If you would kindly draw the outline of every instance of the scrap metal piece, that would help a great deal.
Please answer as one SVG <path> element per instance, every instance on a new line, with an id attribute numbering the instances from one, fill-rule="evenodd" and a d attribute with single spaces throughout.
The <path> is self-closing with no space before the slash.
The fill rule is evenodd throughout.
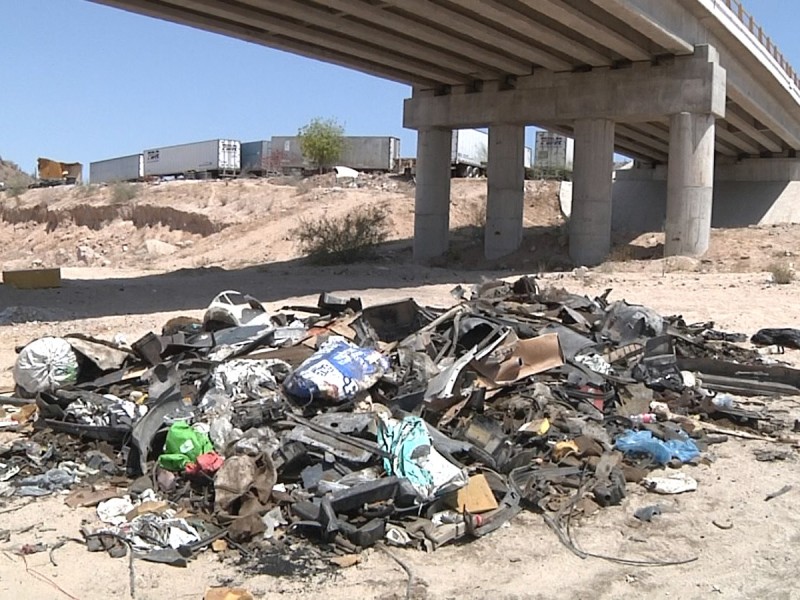
<path id="1" fill-rule="evenodd" d="M 472 416 L 461 426 L 455 431 L 455 437 L 466 441 L 480 448 L 487 454 L 491 456 L 494 465 L 489 465 L 501 470 L 513 453 L 513 446 L 508 438 L 503 432 L 502 428 L 496 421 L 485 416 L 476 414 Z"/>
<path id="2" fill-rule="evenodd" d="M 682 370 L 696 373 L 705 387 L 713 391 L 724 392 L 747 396 L 764 395 L 774 396 L 781 395 L 800 395 L 800 370 L 780 365 L 750 365 L 705 358 L 693 359 L 681 358 L 677 360 L 678 367 Z"/>
<path id="3" fill-rule="evenodd" d="M 664 333 L 665 326 L 663 317 L 651 309 L 641 305 L 633 305 L 623 301 L 616 301 L 608 308 L 602 330 L 602 335 L 617 343 L 627 343 L 642 338 L 652 338 L 660 336 Z"/>
<path id="4" fill-rule="evenodd" d="M 180 380 L 176 365 L 168 366 L 162 363 L 153 369 L 150 390 L 150 398 L 156 398 L 155 403 L 143 417 L 135 424 L 131 433 L 131 443 L 138 451 L 138 470 L 143 474 L 147 474 L 147 462 L 153 439 L 158 431 L 164 424 L 167 416 L 186 417 L 192 414 L 191 403 L 183 398 L 180 388 Z M 135 453 L 131 453 L 129 464 L 131 459 Z"/>
<path id="5" fill-rule="evenodd" d="M 356 462 L 367 462 L 372 455 L 386 458 L 391 456 L 377 444 L 351 435 L 343 434 L 332 428 L 303 418 L 292 413 L 286 413 L 287 419 L 298 424 L 289 434 L 289 439 L 323 448 L 344 459 Z"/>
<path id="6" fill-rule="evenodd" d="M 338 514 L 350 514 L 367 505 L 392 500 L 396 506 L 402 507 L 413 506 L 418 495 L 408 481 L 395 476 L 389 476 L 377 480 L 364 482 L 347 489 L 338 491 L 330 496 L 331 508 Z M 294 514 L 307 521 L 319 522 L 321 517 L 322 505 L 321 501 L 301 501 L 293 504 L 291 509 Z"/>
<path id="7" fill-rule="evenodd" d="M 145 561 L 159 563 L 177 567 L 186 567 L 188 564 L 187 558 L 181 555 L 178 550 L 171 548 L 158 548 L 145 553 L 137 553 L 135 557 Z"/>
<path id="8" fill-rule="evenodd" d="M 424 397 L 424 401 L 428 407 L 434 410 L 445 410 L 461 399 L 461 389 L 459 385 L 462 379 L 463 372 L 474 359 L 478 351 L 478 347 L 473 347 L 449 367 L 445 369 L 429 381 Z"/>
<path id="9" fill-rule="evenodd" d="M 371 306 L 362 310 L 362 315 L 378 336 L 382 342 L 394 342 L 399 341 L 415 333 L 433 321 L 436 315 L 431 311 L 421 308 L 413 299 L 409 298 L 395 302 Z"/>
<path id="10" fill-rule="evenodd" d="M 361 548 L 367 548 L 373 546 L 384 538 L 386 527 L 386 520 L 379 518 L 369 520 L 364 526 L 356 527 L 344 522 L 340 523 L 340 528 L 350 542 Z"/>
<path id="11" fill-rule="evenodd" d="M 783 495 L 787 493 L 793 489 L 793 485 L 786 485 L 779 490 L 775 492 L 770 493 L 765 497 L 765 501 L 769 501 Z"/>
<path id="12" fill-rule="evenodd" d="M 341 298 L 326 292 L 321 292 L 318 301 L 318 307 L 328 314 L 337 315 L 341 314 L 349 310 L 356 313 L 362 311 L 363 305 L 361 299 L 357 297 L 352 297 L 348 299 Z"/>
<path id="13" fill-rule="evenodd" d="M 662 515 L 662 507 L 657 504 L 638 508 L 634 512 L 634 517 L 641 521 L 647 522 L 651 522 L 654 516 Z"/>
<path id="14" fill-rule="evenodd" d="M 131 352 L 120 348 L 112 343 L 85 335 L 81 334 L 70 334 L 63 337 L 70 345 L 72 349 L 88 359 L 93 363 L 102 371 L 108 371 L 120 369 L 126 361 L 133 356 Z"/>
<path id="15" fill-rule="evenodd" d="M 131 345 L 133 349 L 139 357 L 150 365 L 154 366 L 160 363 L 164 348 L 160 338 L 151 332 L 149 332 Z"/>

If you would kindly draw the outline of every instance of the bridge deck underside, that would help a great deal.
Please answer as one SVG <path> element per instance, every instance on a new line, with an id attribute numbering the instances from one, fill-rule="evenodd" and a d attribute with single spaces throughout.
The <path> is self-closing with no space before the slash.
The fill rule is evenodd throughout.
<path id="1" fill-rule="evenodd" d="M 716 143 L 715 150 L 717 155 L 731 158 L 767 156 L 782 153 L 783 149 L 780 139 L 762 124 L 747 116 L 741 108 L 729 101 L 726 110 L 726 118 L 716 120 Z M 618 152 L 646 162 L 655 163 L 667 163 L 669 148 L 669 124 L 666 118 L 660 121 L 631 124 L 617 124 L 615 128 L 615 147 Z M 559 124 L 554 126 L 548 125 L 546 128 L 569 135 L 574 132 L 571 124 Z"/>
<path id="2" fill-rule="evenodd" d="M 99 3 L 211 31 L 350 68 L 417 87 L 445 89 L 455 85 L 480 85 L 481 81 L 507 81 L 509 77 L 530 75 L 541 69 L 562 72 L 621 67 L 629 63 L 658 60 L 666 56 L 692 54 L 695 40 L 690 40 L 639 10 L 648 3 L 638 0 L 227 0 L 90 0 Z M 716 152 L 725 156 L 756 156 L 787 151 L 786 136 L 781 139 L 731 101 L 727 118 L 718 123 Z M 616 143 L 618 151 L 650 162 L 666 161 L 669 132 L 665 121 L 617 126 Z M 561 130 L 570 131 L 571 124 L 561 124 Z M 683 5 L 690 0 L 674 0 Z M 665 10 L 659 4 L 653 10 Z"/>
<path id="3" fill-rule="evenodd" d="M 563 72 L 579 68 L 610 67 L 621 61 L 640 61 L 678 52 L 691 53 L 691 45 L 655 41 L 604 8 L 601 0 L 234 0 L 98 0 L 107 4 L 220 32 L 278 48 L 322 58 L 391 79 L 418 85 L 461 84 L 476 80 L 496 79 L 511 75 L 529 75 L 538 67 Z"/>

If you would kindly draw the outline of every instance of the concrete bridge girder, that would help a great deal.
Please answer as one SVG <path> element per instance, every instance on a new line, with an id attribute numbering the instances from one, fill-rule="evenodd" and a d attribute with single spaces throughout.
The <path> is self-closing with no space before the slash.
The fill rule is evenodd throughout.
<path id="1" fill-rule="evenodd" d="M 365 4 L 355 4 L 349 0 L 315 0 L 315 3 L 359 18 L 366 22 L 390 31 L 398 31 L 409 37 L 429 44 L 446 46 L 449 50 L 462 56 L 468 57 L 477 64 L 470 72 L 477 79 L 493 79 L 504 74 L 522 74 L 530 72 L 530 64 L 525 62 L 491 50 L 478 47 L 454 35 L 451 35 L 436 28 L 400 15 L 386 12 L 382 7 Z M 485 73 L 493 71 L 493 76 Z"/>
<path id="2" fill-rule="evenodd" d="M 521 0 L 526 6 L 556 21 L 565 27 L 579 33 L 589 39 L 595 40 L 600 44 L 608 48 L 622 58 L 632 61 L 648 61 L 652 58 L 650 53 L 615 30 L 588 15 L 585 9 L 580 10 L 557 0 Z"/>
<path id="3" fill-rule="evenodd" d="M 525 59 L 534 65 L 538 65 L 554 71 L 570 71 L 574 66 L 572 62 L 554 52 L 542 49 L 530 43 L 517 38 L 505 35 L 500 31 L 473 19 L 458 11 L 449 9 L 425 0 L 382 0 L 387 4 L 403 10 L 425 15 L 427 19 L 433 19 L 447 28 L 456 28 L 461 32 L 472 36 L 476 39 L 491 40 L 492 45 L 515 56 Z"/>
<path id="4" fill-rule="evenodd" d="M 759 130 L 753 122 L 754 121 L 739 113 L 739 108 L 734 105 L 730 104 L 726 109 L 726 121 L 741 131 L 756 143 L 763 147 L 766 151 L 774 153 L 782 153 L 784 150 L 780 142 L 775 139 L 768 134 L 767 130 Z"/>

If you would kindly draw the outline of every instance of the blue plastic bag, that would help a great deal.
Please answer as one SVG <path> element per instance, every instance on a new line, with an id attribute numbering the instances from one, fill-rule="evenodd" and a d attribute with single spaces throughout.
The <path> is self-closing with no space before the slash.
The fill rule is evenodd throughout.
<path id="1" fill-rule="evenodd" d="M 285 391 L 293 396 L 306 399 L 320 399 L 337 402 L 354 398 L 357 394 L 370 388 L 383 376 L 389 366 L 389 360 L 374 349 L 360 347 L 338 336 L 327 340 L 316 353 L 303 362 L 284 382 Z"/>
<path id="2" fill-rule="evenodd" d="M 654 437 L 650 431 L 642 430 L 643 431 L 627 430 L 615 441 L 615 448 L 626 454 L 647 454 L 652 456 L 657 463 L 665 464 L 674 458 L 678 459 L 682 462 L 687 462 L 698 456 L 700 452 L 693 440 L 687 438 L 680 440 L 671 440 L 666 442 Z"/>

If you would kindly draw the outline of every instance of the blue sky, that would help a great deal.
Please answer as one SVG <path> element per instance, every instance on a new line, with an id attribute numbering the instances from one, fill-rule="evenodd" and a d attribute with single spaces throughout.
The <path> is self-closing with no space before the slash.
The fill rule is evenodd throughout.
<path id="1" fill-rule="evenodd" d="M 0 155 L 32 172 L 37 156 L 84 162 L 139 152 L 145 148 L 222 137 L 246 141 L 296 133 L 300 126 L 317 116 L 337 118 L 351 135 L 393 135 L 401 138 L 402 155 L 415 154 L 415 133 L 402 128 L 402 100 L 410 94 L 409 87 L 238 40 L 132 14 L 82 0 L 0 0 L 0 51 Z M 794 0 L 751 0 L 745 4 L 796 68 L 800 70 L 800 45 L 790 7 Z"/>

